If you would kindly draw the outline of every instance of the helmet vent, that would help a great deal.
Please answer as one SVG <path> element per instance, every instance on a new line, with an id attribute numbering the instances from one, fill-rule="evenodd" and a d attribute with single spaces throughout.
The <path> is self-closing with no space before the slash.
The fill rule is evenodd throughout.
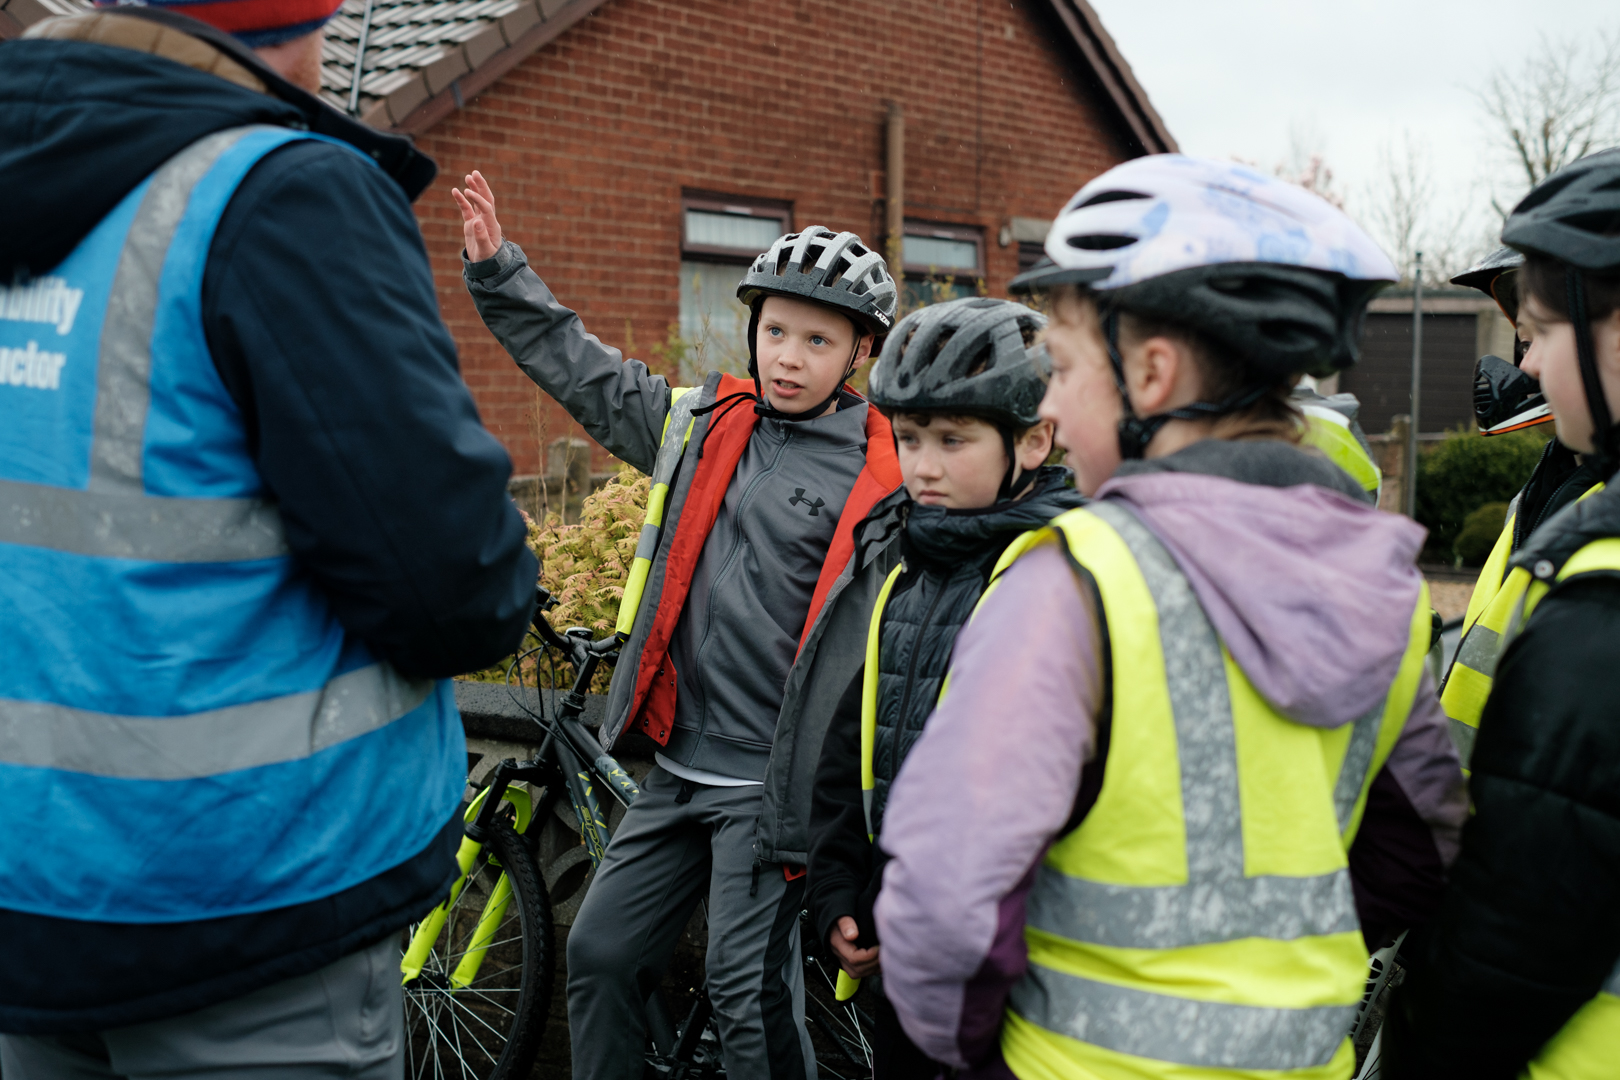
<path id="1" fill-rule="evenodd" d="M 1585 232 L 1608 236 L 1620 234 L 1620 212 L 1613 210 L 1601 210 L 1570 215 L 1563 219 L 1566 224 Z M 1620 180 L 1616 180 L 1616 185 L 1620 187 Z"/>
<path id="2" fill-rule="evenodd" d="M 1137 237 L 1113 234 L 1089 234 L 1068 237 L 1066 241 L 1070 246 L 1084 250 L 1114 250 L 1129 246 L 1137 242 Z"/>
<path id="3" fill-rule="evenodd" d="M 973 357 L 970 365 L 964 374 L 962 378 L 969 379 L 982 374 L 990 369 L 994 356 L 994 349 L 987 344 Z"/>
<path id="4" fill-rule="evenodd" d="M 1101 192 L 1078 205 L 1076 209 L 1112 202 L 1148 199 L 1152 197 L 1144 193 L 1126 190 L 1112 190 Z"/>

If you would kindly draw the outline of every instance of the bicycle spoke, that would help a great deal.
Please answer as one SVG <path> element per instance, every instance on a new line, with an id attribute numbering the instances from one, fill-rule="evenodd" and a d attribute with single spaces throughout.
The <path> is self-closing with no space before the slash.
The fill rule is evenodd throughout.
<path id="1" fill-rule="evenodd" d="M 477 1069 L 469 1064 L 462 1048 L 461 1035 L 464 1031 L 468 1040 L 492 1065 L 499 1057 L 492 1057 L 473 1031 L 458 1015 L 456 1004 L 453 1000 L 448 1007 L 451 1022 L 457 1035 L 457 1057 L 460 1062 L 464 1076 L 470 1075 L 476 1080 L 477 1076 Z"/>

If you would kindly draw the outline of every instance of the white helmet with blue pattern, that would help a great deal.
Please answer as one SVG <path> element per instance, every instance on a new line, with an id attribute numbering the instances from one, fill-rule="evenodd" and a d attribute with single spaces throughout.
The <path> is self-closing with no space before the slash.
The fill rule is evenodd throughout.
<path id="1" fill-rule="evenodd" d="M 1092 291 L 1104 307 L 1171 322 L 1201 332 L 1265 375 L 1328 374 L 1354 364 L 1362 316 L 1372 294 L 1398 277 L 1393 263 L 1351 218 L 1322 198 L 1294 184 L 1235 163 L 1180 155 L 1156 155 L 1131 160 L 1096 177 L 1069 200 L 1055 221 L 1045 243 L 1047 259 L 1013 281 L 1014 292 L 1071 283 Z"/>

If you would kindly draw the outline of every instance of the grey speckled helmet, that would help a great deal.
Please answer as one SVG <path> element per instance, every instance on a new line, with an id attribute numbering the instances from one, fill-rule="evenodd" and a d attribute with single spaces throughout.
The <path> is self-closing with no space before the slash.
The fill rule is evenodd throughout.
<path id="1" fill-rule="evenodd" d="M 738 287 L 737 298 L 757 314 L 757 305 L 764 296 L 777 295 L 818 302 L 840 311 L 880 338 L 892 328 L 897 310 L 898 293 L 883 258 L 851 232 L 834 233 L 822 226 L 811 226 L 800 232 L 783 235 L 756 259 Z"/>
<path id="2" fill-rule="evenodd" d="M 903 318 L 888 338 L 868 383 L 868 400 L 883 410 L 905 412 L 957 412 L 981 416 L 1006 429 L 1024 429 L 1038 422 L 1037 410 L 1045 391 L 1048 371 L 1044 348 L 1035 341 L 1047 322 L 1043 315 L 1019 303 L 972 296 L 925 307 Z"/>

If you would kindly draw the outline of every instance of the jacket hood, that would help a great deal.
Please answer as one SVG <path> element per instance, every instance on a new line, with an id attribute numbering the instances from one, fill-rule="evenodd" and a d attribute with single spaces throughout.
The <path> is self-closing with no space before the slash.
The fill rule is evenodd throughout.
<path id="1" fill-rule="evenodd" d="M 55 267 L 126 194 L 182 148 L 218 130 L 250 124 L 269 124 L 310 130 L 354 145 L 377 161 L 414 198 L 432 179 L 436 168 L 405 139 L 368 128 L 280 78 L 235 39 L 194 19 L 158 9 L 131 8 L 76 18 L 141 19 L 185 32 L 230 57 L 259 77 L 270 92 L 260 93 L 172 59 L 115 45 L 54 38 L 22 39 L 0 43 L 0 286 L 20 275 L 39 275 Z"/>
<path id="2" fill-rule="evenodd" d="M 1382 700 L 1402 661 L 1423 579 L 1414 564 L 1426 532 L 1412 521 L 1367 507 L 1337 481 L 1343 472 L 1316 456 L 1281 442 L 1218 442 L 1209 439 L 1162 459 L 1132 463 L 1099 489 L 1098 496 L 1123 503 L 1163 542 L 1190 582 L 1206 614 L 1236 662 L 1270 704 L 1296 722 L 1334 728 L 1363 716 Z"/>
<path id="3" fill-rule="evenodd" d="M 1072 471 L 1062 466 L 1044 466 L 1038 469 L 1029 491 L 1021 500 L 1000 502 L 977 510 L 953 510 L 910 502 L 905 521 L 907 552 L 924 565 L 952 564 L 994 551 L 998 554 L 1019 534 L 1041 527 L 1057 515 L 1082 504 L 1085 498 L 1073 487 Z"/>

